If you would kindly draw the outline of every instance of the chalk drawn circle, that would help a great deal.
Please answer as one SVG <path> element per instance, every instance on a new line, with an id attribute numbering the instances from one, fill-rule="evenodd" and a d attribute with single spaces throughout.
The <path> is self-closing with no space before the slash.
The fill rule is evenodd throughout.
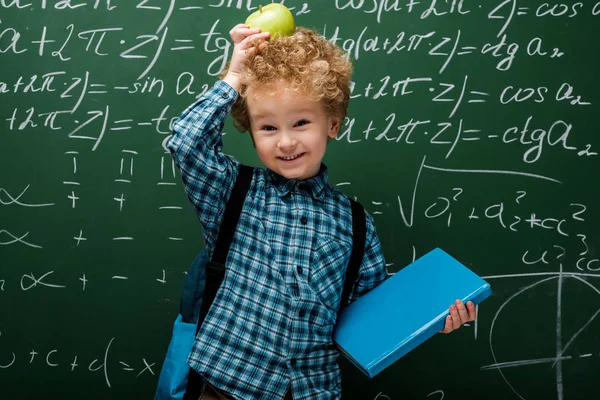
<path id="1" fill-rule="evenodd" d="M 493 344 L 493 336 L 495 324 L 499 316 L 505 307 L 513 300 L 520 295 L 543 283 L 544 283 L 561 278 L 560 276 L 547 277 L 521 289 L 506 300 L 497 311 L 492 321 L 490 328 L 489 341 L 489 345 L 493 360 L 493 365 L 499 364 Z M 495 368 L 500 374 L 502 378 L 514 394 L 522 400 L 527 400 L 511 383 L 501 368 Z M 562 275 L 562 280 L 571 279 L 576 280 L 586 285 L 600 296 L 600 290 L 587 281 L 580 277 L 572 275 Z M 552 383 L 556 385 L 556 382 Z"/>

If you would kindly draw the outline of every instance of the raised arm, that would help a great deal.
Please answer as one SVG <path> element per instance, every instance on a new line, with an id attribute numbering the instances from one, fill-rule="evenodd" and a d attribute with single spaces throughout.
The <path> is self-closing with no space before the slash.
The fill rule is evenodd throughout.
<path id="1" fill-rule="evenodd" d="M 255 43 L 268 37 L 268 33 L 260 33 L 255 29 L 249 29 L 247 25 L 239 24 L 229 32 L 234 43 L 234 49 L 231 62 L 226 77 L 221 81 L 217 81 L 213 87 L 201 98 L 184 111 L 174 125 L 172 135 L 166 145 L 180 169 L 186 193 L 203 226 L 206 240 L 209 245 L 213 246 L 230 193 L 238 173 L 239 163 L 233 158 L 222 153 L 222 132 L 224 123 L 239 95 L 240 85 L 239 74 L 247 58 L 260 49 Z"/>
<path id="2" fill-rule="evenodd" d="M 224 82 L 218 81 L 204 96 L 183 112 L 173 127 L 172 138 L 168 141 L 167 146 L 180 170 L 186 194 L 194 208 L 203 226 L 205 235 L 209 243 L 214 232 L 218 231 L 225 205 L 234 182 L 237 176 L 238 164 L 235 159 L 222 153 L 222 131 L 224 123 L 237 96 L 237 92 Z"/>

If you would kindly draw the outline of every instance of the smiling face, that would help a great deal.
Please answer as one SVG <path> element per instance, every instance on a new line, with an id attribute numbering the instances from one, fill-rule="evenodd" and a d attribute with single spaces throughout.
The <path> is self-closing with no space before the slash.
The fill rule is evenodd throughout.
<path id="1" fill-rule="evenodd" d="M 311 100 L 305 95 L 289 89 L 285 83 L 278 83 L 270 94 L 263 91 L 254 91 L 252 87 L 248 88 L 246 98 L 250 122 L 250 130 L 259 157 L 265 166 L 275 172 L 289 179 L 305 180 L 313 177 L 318 174 L 326 149 L 328 138 L 336 138 L 340 125 L 340 118 L 328 115 L 322 103 Z"/>

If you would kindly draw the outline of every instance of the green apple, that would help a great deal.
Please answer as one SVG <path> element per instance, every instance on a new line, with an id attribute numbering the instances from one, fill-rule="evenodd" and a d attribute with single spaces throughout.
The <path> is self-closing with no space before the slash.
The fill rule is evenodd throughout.
<path id="1" fill-rule="evenodd" d="M 293 15 L 287 7 L 278 3 L 272 3 L 265 6 L 259 6 L 259 10 L 249 15 L 245 22 L 251 28 L 260 28 L 262 32 L 270 32 L 270 37 L 285 36 L 291 36 L 295 31 L 295 24 Z"/>

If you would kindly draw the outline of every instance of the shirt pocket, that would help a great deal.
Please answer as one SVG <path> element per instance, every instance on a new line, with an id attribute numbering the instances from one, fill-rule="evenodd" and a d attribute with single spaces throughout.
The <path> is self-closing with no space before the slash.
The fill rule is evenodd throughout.
<path id="1" fill-rule="evenodd" d="M 247 230 L 242 247 L 244 249 L 242 257 L 251 263 L 252 267 L 259 269 L 253 271 L 253 274 L 267 272 L 263 269 L 270 269 L 274 261 L 274 252 L 271 245 L 271 237 L 268 232 L 263 223 L 259 218 L 254 217 L 250 219 L 251 228 Z"/>
<path id="2" fill-rule="evenodd" d="M 311 253 L 309 280 L 309 285 L 316 294 L 320 302 L 332 312 L 337 313 L 339 306 L 345 275 L 346 268 L 350 255 L 351 248 L 332 240 L 326 240 L 320 242 L 315 250 Z"/>

